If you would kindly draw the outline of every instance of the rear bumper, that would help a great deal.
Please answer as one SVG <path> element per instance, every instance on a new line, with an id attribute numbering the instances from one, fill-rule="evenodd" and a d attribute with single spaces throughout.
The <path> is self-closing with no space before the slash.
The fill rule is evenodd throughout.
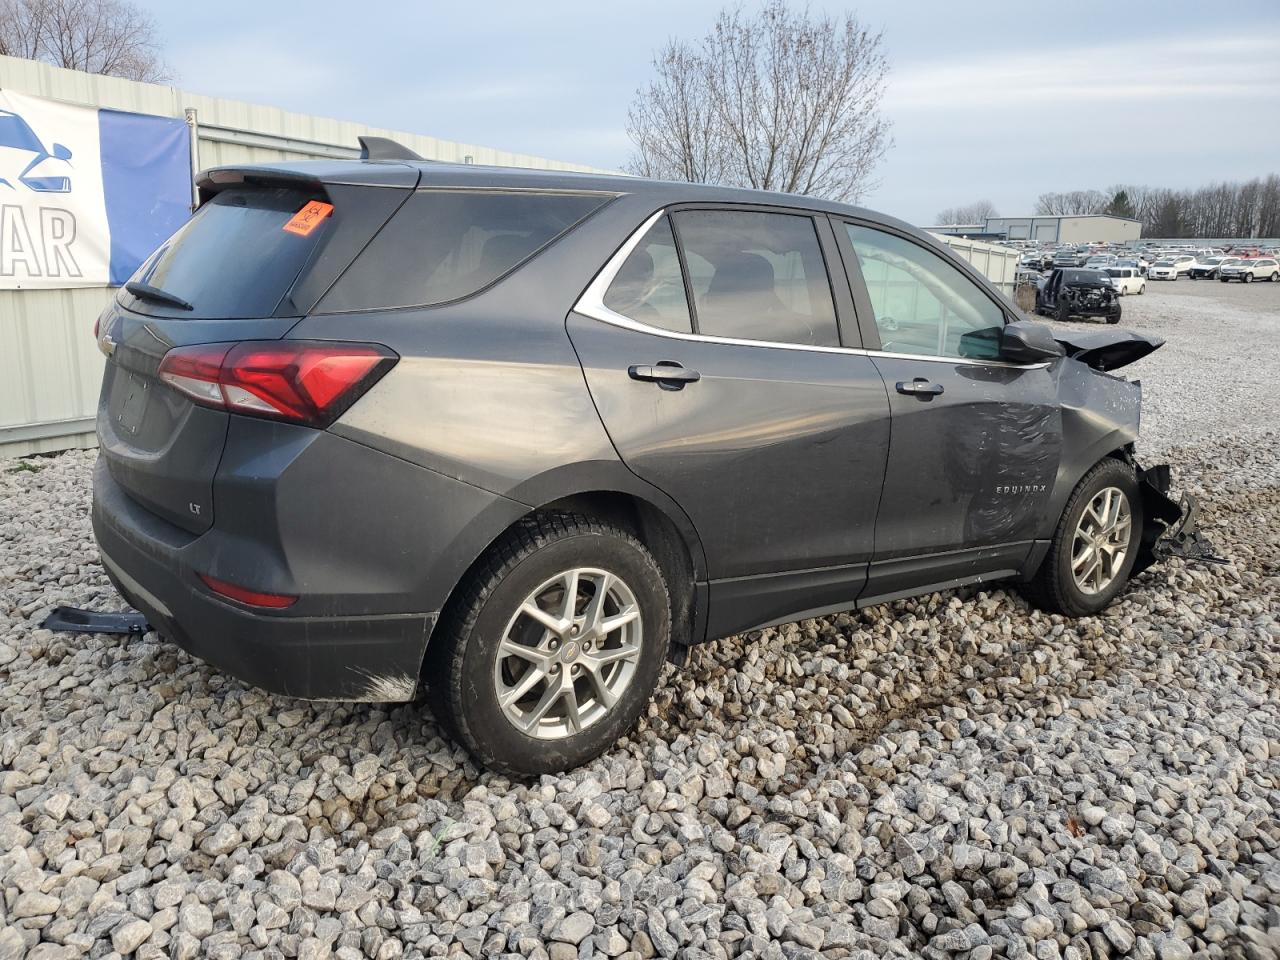
<path id="1" fill-rule="evenodd" d="M 315 699 L 399 701 L 413 698 L 434 615 L 289 616 L 276 613 L 261 613 L 215 598 L 197 580 L 192 547 L 201 539 L 188 536 L 129 499 L 100 461 L 94 477 L 93 526 L 105 570 L 126 601 L 146 615 L 154 629 L 189 652 L 245 682 L 285 696 Z"/>

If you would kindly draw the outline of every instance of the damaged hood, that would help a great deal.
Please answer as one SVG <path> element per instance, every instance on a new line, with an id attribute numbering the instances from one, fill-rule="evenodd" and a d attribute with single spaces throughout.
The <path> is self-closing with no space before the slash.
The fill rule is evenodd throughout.
<path id="1" fill-rule="evenodd" d="M 1064 347 L 1067 356 L 1100 371 L 1110 371 L 1127 365 L 1146 356 L 1163 345 L 1165 341 L 1161 338 L 1121 329 L 1093 329 L 1065 330 L 1054 328 L 1054 338 Z"/>

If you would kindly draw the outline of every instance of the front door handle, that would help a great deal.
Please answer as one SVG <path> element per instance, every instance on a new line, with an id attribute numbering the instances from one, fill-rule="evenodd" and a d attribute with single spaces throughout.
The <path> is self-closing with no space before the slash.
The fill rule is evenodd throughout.
<path id="1" fill-rule="evenodd" d="M 929 400 L 934 396 L 941 395 L 944 391 L 943 385 L 931 382 L 924 378 L 915 378 L 911 381 L 900 381 L 896 383 L 896 389 L 898 393 L 906 395 L 914 395 L 923 400 Z"/>
<path id="2" fill-rule="evenodd" d="M 631 365 L 628 369 L 629 376 L 634 380 L 657 382 L 662 389 L 675 390 L 682 389 L 685 384 L 700 381 L 700 374 L 695 370 L 685 368 L 678 363 L 670 361 L 662 361 L 653 365 Z"/>

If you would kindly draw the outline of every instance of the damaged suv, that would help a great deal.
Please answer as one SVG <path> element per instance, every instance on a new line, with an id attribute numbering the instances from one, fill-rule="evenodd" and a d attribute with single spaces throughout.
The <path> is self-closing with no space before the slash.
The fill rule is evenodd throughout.
<path id="1" fill-rule="evenodd" d="M 93 523 L 104 566 L 122 594 L 163 634 L 227 672 L 288 697 L 406 702 L 424 684 L 438 714 L 481 765 L 521 775 L 564 770 L 599 755 L 638 719 L 665 663 L 693 644 L 754 628 L 968 584 L 1013 579 L 1043 608 L 1078 617 L 1106 608 L 1133 575 L 1194 536 L 1181 507 L 1167 497 L 1169 470 L 1135 463 L 1141 387 L 1110 372 L 1158 347 L 1160 341 L 1118 331 L 1055 332 L 1025 318 L 980 275 L 925 233 L 877 213 L 811 198 L 617 177 L 422 162 L 394 143 L 366 144 L 367 159 L 214 169 L 200 178 L 200 210 L 142 266 L 97 323 L 107 361 L 98 419 L 101 454 L 94 481 Z"/>
<path id="2" fill-rule="evenodd" d="M 1065 323 L 1075 317 L 1099 317 L 1112 324 L 1118 323 L 1123 310 L 1119 301 L 1120 293 L 1106 271 L 1094 269 L 1056 269 L 1037 286 L 1035 311 Z"/>

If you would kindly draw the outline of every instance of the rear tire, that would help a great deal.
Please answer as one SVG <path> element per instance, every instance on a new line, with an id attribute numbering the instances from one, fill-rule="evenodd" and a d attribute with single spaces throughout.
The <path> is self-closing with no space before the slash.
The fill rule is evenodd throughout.
<path id="1" fill-rule="evenodd" d="M 562 772 L 597 758 L 632 728 L 650 700 L 666 658 L 670 635 L 670 604 L 664 575 L 645 546 L 626 529 L 577 514 L 558 513 L 532 516 L 521 521 L 491 547 L 450 602 L 427 652 L 428 695 L 436 716 L 483 767 L 516 777 Z"/>
<path id="2" fill-rule="evenodd" d="M 1082 478 L 1069 498 L 1046 555 L 1034 577 L 1021 588 L 1029 601 L 1044 610 L 1075 617 L 1092 615 L 1106 608 L 1125 587 L 1134 564 L 1141 537 L 1143 515 L 1136 474 L 1132 466 L 1115 458 L 1107 458 L 1096 465 Z M 1118 518 L 1121 513 L 1128 515 L 1127 527 L 1113 528 L 1110 534 L 1103 534 L 1107 518 L 1100 518 L 1098 511 L 1107 491 L 1115 491 L 1123 497 L 1121 508 L 1113 506 Z M 1094 556 L 1102 567 L 1098 581 L 1091 585 L 1087 576 L 1093 569 Z M 1095 536 L 1082 531 L 1081 526 L 1097 528 L 1096 538 L 1106 541 L 1101 548 L 1093 545 Z M 1085 519 L 1086 511 L 1092 511 L 1089 519 Z"/>

